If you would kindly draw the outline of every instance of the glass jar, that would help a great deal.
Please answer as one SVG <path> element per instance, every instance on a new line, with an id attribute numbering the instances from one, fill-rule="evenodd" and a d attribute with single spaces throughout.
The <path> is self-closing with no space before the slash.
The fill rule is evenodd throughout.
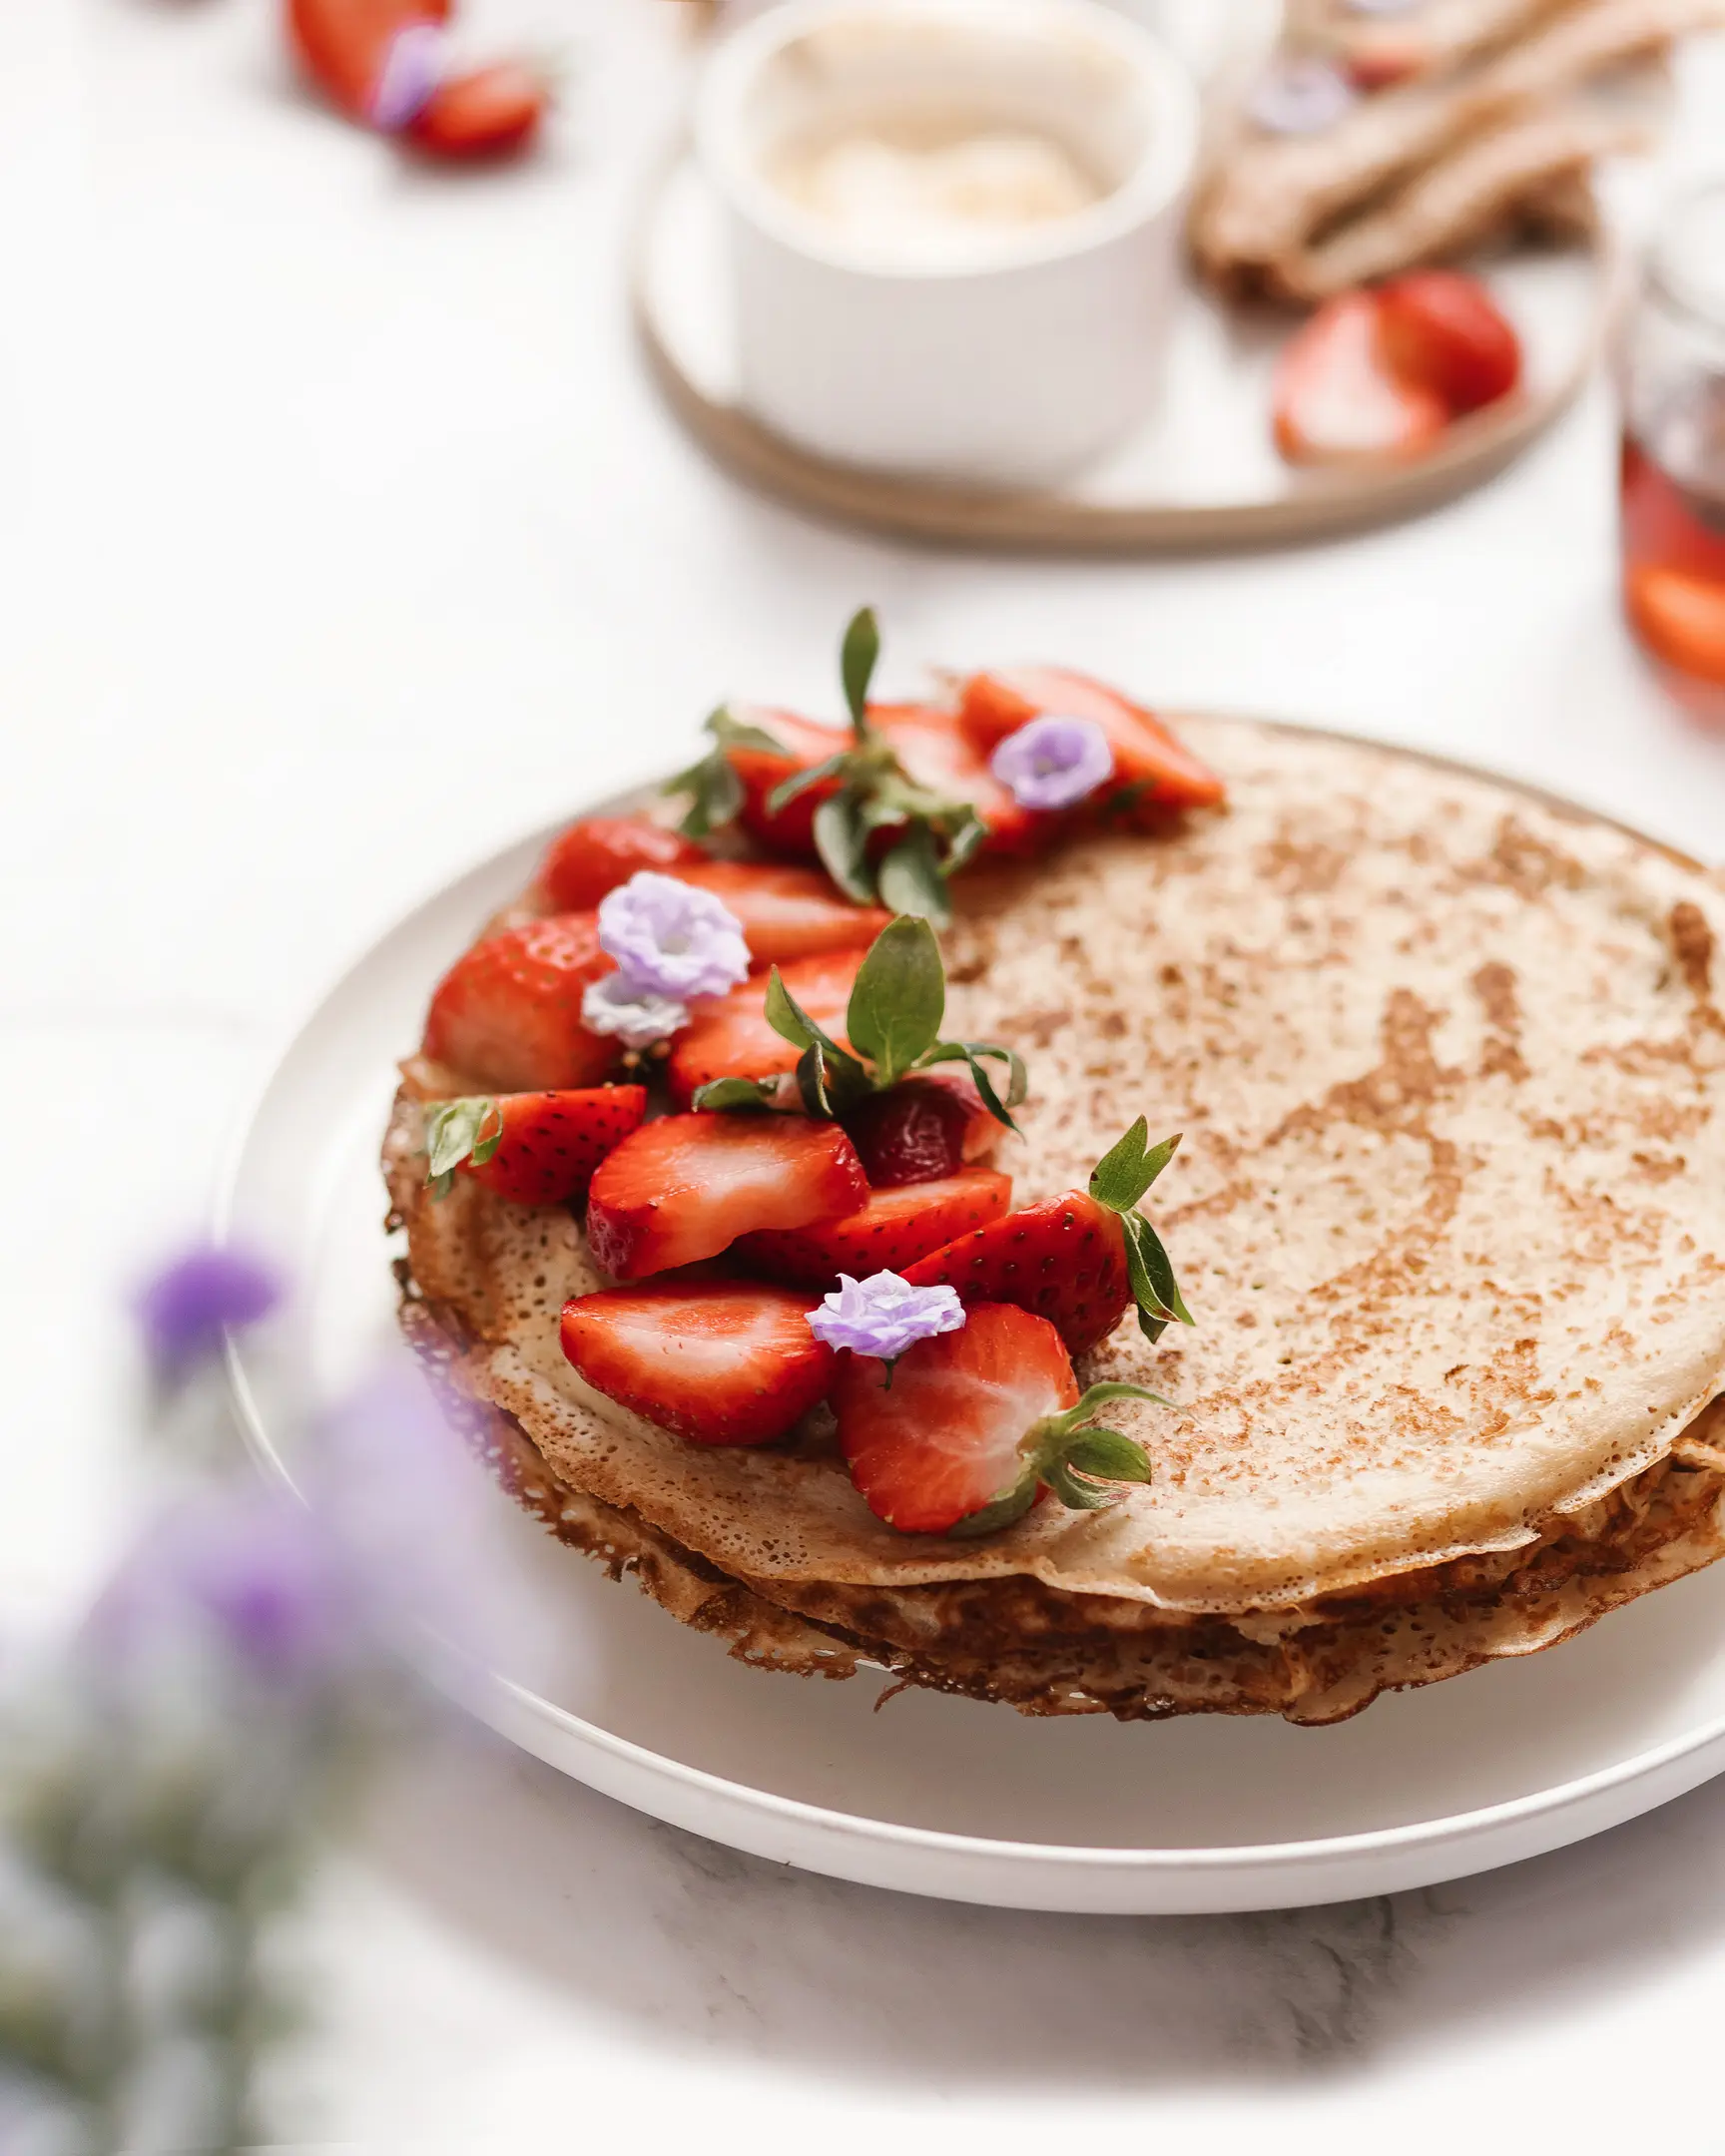
<path id="1" fill-rule="evenodd" d="M 1621 540 L 1623 601 L 1630 627 L 1669 687 L 1688 707 L 1710 720 L 1725 723 L 1725 180 L 1687 194 L 1671 209 L 1648 252 L 1639 298 L 1626 330 L 1622 358 Z"/>

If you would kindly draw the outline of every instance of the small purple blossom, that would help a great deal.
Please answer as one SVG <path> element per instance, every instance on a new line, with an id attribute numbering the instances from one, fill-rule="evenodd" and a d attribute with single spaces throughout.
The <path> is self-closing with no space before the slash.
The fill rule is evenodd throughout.
<path id="1" fill-rule="evenodd" d="M 965 1324 L 966 1312 L 955 1291 L 947 1286 L 916 1288 L 891 1271 L 882 1271 L 862 1282 L 842 1273 L 840 1290 L 829 1294 L 808 1319 L 811 1331 L 826 1344 L 891 1361 L 917 1341 L 956 1331 Z"/>
<path id="2" fill-rule="evenodd" d="M 627 1048 L 641 1050 L 687 1026 L 691 1015 L 685 1003 L 637 986 L 626 972 L 620 969 L 590 984 L 583 995 L 582 1022 L 589 1031 L 620 1039 Z"/>
<path id="3" fill-rule="evenodd" d="M 367 116 L 372 126 L 382 133 L 397 134 L 409 126 L 434 95 L 447 69 L 448 37 L 441 25 L 428 19 L 408 23 L 390 37 L 367 102 Z"/>
<path id="4" fill-rule="evenodd" d="M 1069 808 L 1108 781 L 1114 771 L 1113 753 L 1103 730 L 1094 720 L 1046 713 L 1026 723 L 995 747 L 989 769 L 1023 807 L 1037 811 Z"/>
<path id="5" fill-rule="evenodd" d="M 748 977 L 750 958 L 740 920 L 715 894 L 668 875 L 645 869 L 605 895 L 598 909 L 599 944 L 615 960 L 637 995 L 644 991 L 672 999 L 722 994 Z"/>
<path id="6" fill-rule="evenodd" d="M 227 1246 L 207 1246 L 187 1253 L 147 1282 L 135 1301 L 135 1310 L 152 1364 L 163 1374 L 178 1374 L 220 1350 L 224 1330 L 257 1324 L 273 1312 L 282 1295 L 279 1277 L 256 1257 Z"/>
<path id="7" fill-rule="evenodd" d="M 1272 65 L 1260 79 L 1246 107 L 1251 117 L 1263 130 L 1280 135 L 1297 136 L 1322 132 L 1337 123 L 1357 102 L 1358 93 L 1342 72 L 1327 60 L 1308 55 L 1287 57 Z"/>

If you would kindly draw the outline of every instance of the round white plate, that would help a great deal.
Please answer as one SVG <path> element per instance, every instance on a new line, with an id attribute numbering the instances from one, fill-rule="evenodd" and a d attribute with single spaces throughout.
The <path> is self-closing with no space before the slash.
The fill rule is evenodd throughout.
<path id="1" fill-rule="evenodd" d="M 494 1669 L 443 1650 L 435 1673 L 488 1723 L 542 1760 L 652 1815 L 759 1856 L 881 1886 L 1009 1906 L 1092 1912 L 1200 1912 L 1281 1907 L 1406 1889 L 1512 1862 L 1588 1836 L 1671 1799 L 1725 1768 L 1725 1564 L 1642 1599 L 1564 1647 L 1380 1702 L 1342 1727 L 1300 1730 L 1272 1718 L 1200 1718 L 1122 1726 L 1105 1717 L 1025 1720 L 1004 1708 L 911 1691 L 872 1711 L 886 1680 L 809 1681 L 747 1668 L 544 1531 L 474 1467 L 472 1491 L 522 1583 L 535 1622 Z M 393 1090 L 393 1061 L 416 1041 L 429 988 L 484 918 L 525 883 L 543 833 L 494 857 L 416 909 L 338 981 L 291 1043 L 265 1092 L 234 1169 L 224 1211 L 236 1230 L 279 1255 L 302 1289 L 286 1343 L 236 1345 L 232 1364 L 244 1423 L 261 1456 L 292 1480 L 302 1389 L 335 1390 L 392 1335 L 394 1303 L 375 1154 Z"/>

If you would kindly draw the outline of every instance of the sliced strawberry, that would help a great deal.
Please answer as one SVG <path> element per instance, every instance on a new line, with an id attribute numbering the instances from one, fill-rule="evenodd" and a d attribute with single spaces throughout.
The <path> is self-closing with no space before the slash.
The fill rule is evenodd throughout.
<path id="1" fill-rule="evenodd" d="M 287 0 L 286 19 L 289 41 L 304 69 L 345 113 L 361 122 L 369 120 L 373 94 L 392 39 L 404 30 L 420 25 L 442 25 L 451 14 L 452 0 Z"/>
<path id="2" fill-rule="evenodd" d="M 1717 582 L 1663 566 L 1640 564 L 1630 570 L 1625 581 L 1625 606 L 1632 625 L 1648 648 L 1667 664 L 1703 683 L 1725 686 L 1725 588 Z"/>
<path id="3" fill-rule="evenodd" d="M 405 130 L 403 138 L 428 155 L 450 160 L 483 160 L 509 156 L 525 148 L 533 138 L 551 102 L 546 81 L 538 71 L 520 62 L 501 62 L 441 81 Z"/>
<path id="4" fill-rule="evenodd" d="M 1018 856 L 1034 850 L 1048 835 L 1047 820 L 1022 808 L 1008 789 L 995 779 L 955 713 L 934 706 L 870 706 L 868 716 L 875 732 L 891 746 L 908 779 L 945 800 L 969 804 L 989 831 L 982 852 Z"/>
<path id="5" fill-rule="evenodd" d="M 884 908 L 856 904 L 841 895 L 824 871 L 795 866 L 704 860 L 699 864 L 671 870 L 682 879 L 712 891 L 739 919 L 753 960 L 759 965 L 782 964 L 835 951 L 863 951 L 892 917 Z"/>
<path id="6" fill-rule="evenodd" d="M 551 843 L 540 867 L 535 887 L 548 910 L 571 911 L 595 908 L 607 892 L 644 869 L 673 874 L 710 864 L 710 856 L 692 840 L 640 818 L 595 818 L 576 820 Z"/>
<path id="7" fill-rule="evenodd" d="M 457 1171 L 516 1203 L 545 1206 L 565 1202 L 585 1190 L 600 1161 L 644 1121 L 647 1095 L 642 1085 L 460 1098 L 435 1105 L 427 1114 L 428 1181 L 441 1196 Z"/>
<path id="8" fill-rule="evenodd" d="M 1110 1334 L 1133 1303 L 1121 1217 L 1085 1193 L 1069 1193 L 1059 1198 L 1019 1209 L 900 1269 L 913 1286 L 951 1286 L 965 1303 L 1012 1303 L 1051 1322 L 1073 1355 L 1089 1349 Z"/>
<path id="9" fill-rule="evenodd" d="M 715 1256 L 751 1230 L 794 1230 L 849 1214 L 867 1197 L 866 1179 L 854 1148 L 842 1129 L 794 1115 L 672 1115 L 641 1127 L 605 1159 L 592 1179 L 587 1220 L 588 1239 L 596 1262 L 619 1280 L 632 1280 Z"/>
<path id="10" fill-rule="evenodd" d="M 1402 383 L 1437 397 L 1452 417 L 1463 415 L 1510 394 L 1520 382 L 1522 360 L 1518 336 L 1480 279 L 1454 270 L 1427 269 L 1397 277 L 1377 289 L 1379 348 L 1389 369 Z"/>
<path id="11" fill-rule="evenodd" d="M 1034 718 L 1047 713 L 1093 721 L 1107 737 L 1116 763 L 1111 801 L 1134 822 L 1153 822 L 1177 810 L 1220 804 L 1224 797 L 1223 783 L 1153 715 L 1118 692 L 1086 676 L 1059 668 L 1034 667 L 970 676 L 961 690 L 961 718 L 970 737 L 984 756 Z"/>
<path id="12" fill-rule="evenodd" d="M 726 750 L 727 757 L 744 790 L 739 818 L 750 835 L 769 852 L 813 861 L 817 856 L 813 830 L 814 813 L 820 803 L 838 790 L 838 779 L 818 783 L 777 812 L 767 808 L 770 797 L 784 782 L 854 746 L 850 731 L 828 727 L 783 711 L 732 706 L 730 715 L 741 724 L 757 727 L 784 745 L 785 755 L 735 745 Z"/>
<path id="13" fill-rule="evenodd" d="M 871 1095 L 842 1116 L 873 1188 L 926 1183 L 955 1174 L 965 1163 L 991 1155 L 1003 1128 L 985 1107 L 972 1079 L 965 1072 L 929 1072 L 911 1075 L 884 1092 Z"/>
<path id="14" fill-rule="evenodd" d="M 617 1042 L 589 1032 L 580 1019 L 585 988 L 614 967 L 600 947 L 594 914 L 579 912 L 556 914 L 488 937 L 457 960 L 432 996 L 422 1051 L 481 1088 L 505 1092 L 588 1087 L 603 1079 L 617 1059 Z"/>
<path id="15" fill-rule="evenodd" d="M 725 1076 L 761 1078 L 794 1072 L 800 1051 L 768 1025 L 764 1009 L 767 980 L 757 975 L 697 1012 L 690 1025 L 674 1037 L 666 1071 L 673 1101 L 686 1108 L 698 1087 Z M 842 1033 L 851 993 L 863 954 L 853 949 L 791 963 L 780 970 L 787 988 L 813 1019 L 845 1046 Z"/>
<path id="16" fill-rule="evenodd" d="M 1156 1399 L 1141 1387 L 1112 1383 L 1094 1386 L 1080 1397 L 1066 1350 L 1050 1324 L 1010 1305 L 977 1305 L 961 1330 L 916 1342 L 890 1364 L 852 1352 L 844 1354 L 831 1394 L 841 1443 L 854 1483 L 875 1515 L 903 1533 L 983 1533 L 1022 1516 L 1048 1489 L 1072 1509 L 1094 1510 L 1117 1501 L 1127 1484 L 1150 1479 L 1150 1463 L 1140 1443 L 1089 1419 L 1107 1402 L 1127 1397 Z"/>
<path id="17" fill-rule="evenodd" d="M 1411 461 L 1428 452 L 1441 435 L 1450 418 L 1448 407 L 1431 390 L 1401 379 L 1388 365 L 1380 345 L 1377 295 L 1355 290 L 1324 303 L 1292 337 L 1278 358 L 1273 385 L 1273 429 L 1278 448 L 1293 463 L 1370 465 Z"/>
<path id="18" fill-rule="evenodd" d="M 738 1258 L 752 1269 L 799 1287 L 832 1288 L 842 1273 L 862 1279 L 883 1270 L 902 1273 L 918 1258 L 1002 1215 L 1010 1204 L 1011 1182 L 1007 1175 L 976 1166 L 939 1180 L 891 1187 L 870 1192 L 860 1209 L 817 1226 L 790 1231 L 764 1231 L 751 1235 L 739 1245 Z"/>
<path id="19" fill-rule="evenodd" d="M 747 1282 L 669 1279 L 632 1288 L 607 1290 L 569 1301 L 561 1314 L 561 1345 L 570 1363 L 600 1392 L 695 1444 L 762 1444 L 782 1435 L 828 1391 L 834 1373 L 835 1351 L 810 1333 L 808 1296 Z"/>

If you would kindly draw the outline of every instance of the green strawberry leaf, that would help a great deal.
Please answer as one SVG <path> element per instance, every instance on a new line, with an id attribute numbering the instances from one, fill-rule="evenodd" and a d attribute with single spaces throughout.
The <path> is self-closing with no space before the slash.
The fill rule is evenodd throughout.
<path id="1" fill-rule="evenodd" d="M 936 1040 L 945 1002 L 943 966 L 936 940 L 926 919 L 900 915 L 875 938 L 859 971 L 848 1006 L 847 1031 L 854 1048 L 872 1062 L 875 1087 L 883 1089 L 895 1083 Z"/>
<path id="2" fill-rule="evenodd" d="M 1022 1518 L 1033 1504 L 1042 1475 L 1033 1464 L 1009 1490 L 953 1525 L 946 1533 L 950 1539 L 970 1539 L 991 1533 Z"/>
<path id="3" fill-rule="evenodd" d="M 452 1188 L 454 1171 L 464 1160 L 481 1167 L 493 1157 L 502 1138 L 503 1120 L 495 1100 L 485 1095 L 452 1099 L 432 1108 L 426 1120 L 427 1185 L 439 1200 Z M 486 1128 L 495 1117 L 495 1130 Z"/>
<path id="4" fill-rule="evenodd" d="M 705 721 L 705 730 L 714 737 L 714 746 L 701 760 L 667 782 L 661 790 L 666 795 L 687 794 L 692 802 L 679 826 L 684 835 L 702 839 L 735 819 L 744 800 L 743 788 L 726 755 L 731 747 L 747 747 L 784 757 L 791 753 L 776 738 L 758 726 L 735 720 L 723 705 Z"/>
<path id="5" fill-rule="evenodd" d="M 986 1110 L 1007 1129 L 1021 1135 L 1008 1109 L 1020 1103 L 1027 1094 L 1027 1075 L 1022 1060 L 1015 1051 L 990 1043 L 947 1042 L 941 1041 L 918 1058 L 914 1068 L 925 1069 L 944 1062 L 965 1062 Z M 1006 1063 L 1008 1075 L 1007 1091 L 1003 1102 L 990 1074 L 983 1067 L 981 1058 L 993 1058 Z"/>
<path id="6" fill-rule="evenodd" d="M 875 899 L 875 885 L 867 855 L 867 830 L 861 813 L 859 798 L 854 788 L 849 788 L 821 803 L 814 815 L 814 837 L 821 859 L 836 883 L 856 902 L 867 904 Z"/>
<path id="7" fill-rule="evenodd" d="M 845 697 L 857 740 L 861 743 L 868 739 L 869 730 L 866 712 L 867 693 L 879 657 L 880 641 L 877 620 L 872 608 L 862 608 L 853 617 L 846 630 L 841 649 L 841 674 Z"/>
<path id="8" fill-rule="evenodd" d="M 769 813 L 775 815 L 809 789 L 829 778 L 846 774 L 850 758 L 850 752 L 841 752 L 795 774 L 780 785 L 769 795 L 766 806 Z"/>
<path id="9" fill-rule="evenodd" d="M 946 850 L 941 872 L 949 878 L 967 864 L 988 835 L 988 826 L 967 803 L 961 817 L 948 832 Z"/>
<path id="10" fill-rule="evenodd" d="M 691 1105 L 696 1112 L 754 1113 L 772 1111 L 778 1104 L 779 1084 L 778 1078 L 754 1079 L 737 1076 L 727 1076 L 700 1086 L 693 1093 Z"/>
<path id="11" fill-rule="evenodd" d="M 1102 1406 L 1122 1399 L 1138 1399 L 1164 1406 L 1171 1406 L 1175 1404 L 1154 1391 L 1139 1385 L 1123 1381 L 1107 1380 L 1090 1385 L 1076 1404 L 1061 1417 L 1070 1431 L 1079 1428 Z"/>
<path id="12" fill-rule="evenodd" d="M 1152 1478 L 1152 1463 L 1142 1444 L 1112 1429 L 1094 1426 L 1077 1436 L 1064 1452 L 1063 1463 L 1080 1474 L 1097 1481 L 1121 1483 L 1148 1483 Z"/>
<path id="13" fill-rule="evenodd" d="M 1156 1341 L 1169 1322 L 1177 1321 L 1190 1326 L 1195 1324 L 1183 1301 L 1167 1253 L 1151 1224 L 1135 1211 L 1122 1217 L 1129 1281 L 1138 1310 L 1140 1328 L 1147 1339 Z"/>
<path id="14" fill-rule="evenodd" d="M 905 834 L 880 861 L 876 879 L 880 900 L 896 913 L 919 916 L 939 927 L 948 926 L 952 915 L 945 879 L 927 819 L 910 820 Z"/>
<path id="15" fill-rule="evenodd" d="M 1097 1164 L 1089 1180 L 1089 1193 L 1108 1209 L 1124 1214 L 1136 1206 L 1172 1159 L 1182 1140 L 1178 1134 L 1151 1147 L 1148 1142 L 1146 1119 L 1142 1115 Z"/>

